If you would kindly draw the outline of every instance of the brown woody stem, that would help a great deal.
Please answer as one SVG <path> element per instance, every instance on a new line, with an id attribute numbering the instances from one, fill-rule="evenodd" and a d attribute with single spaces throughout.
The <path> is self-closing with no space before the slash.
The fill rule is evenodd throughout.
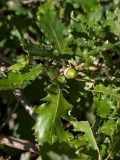
<path id="1" fill-rule="evenodd" d="M 0 134 L 0 144 L 6 145 L 10 147 L 22 150 L 24 150 L 37 154 L 39 154 L 39 149 L 37 145 L 33 143 L 26 140 L 20 139 L 14 137 L 10 137 Z"/>

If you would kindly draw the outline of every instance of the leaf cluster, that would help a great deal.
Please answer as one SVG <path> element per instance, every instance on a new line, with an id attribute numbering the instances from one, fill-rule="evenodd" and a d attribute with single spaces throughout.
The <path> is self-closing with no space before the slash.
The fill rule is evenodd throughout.
<path id="1" fill-rule="evenodd" d="M 4 31 L 0 37 L 1 53 L 8 58 L 12 59 L 15 64 L 10 62 L 1 56 L 0 59 L 4 59 L 6 67 L 5 71 L 0 70 L 0 91 L 7 93 L 5 97 L 3 92 L 0 94 L 3 100 L 6 99 L 7 106 L 9 103 L 9 95 L 8 90 L 11 92 L 16 89 L 21 89 L 25 94 L 34 106 L 33 111 L 36 115 L 36 119 L 33 128 L 35 139 L 41 147 L 40 154 L 42 159 L 60 160 L 64 159 L 81 160 L 89 160 L 109 157 L 114 160 L 120 158 L 119 136 L 120 130 L 120 122 L 119 118 L 120 112 L 120 89 L 119 85 L 120 79 L 119 75 L 120 71 L 119 67 L 120 59 L 120 33 L 119 29 L 120 13 L 120 1 L 115 1 L 91 0 L 87 1 L 81 0 L 57 0 L 37 1 L 27 6 L 21 2 L 7 1 L 7 4 L 1 3 L 3 6 L 2 17 L 0 25 L 0 29 Z M 70 67 L 74 68 L 77 73 L 76 77 L 72 79 L 67 79 L 64 73 L 65 69 Z M 6 11 L 9 11 L 9 15 L 4 17 Z M 36 97 L 30 93 L 34 92 Z"/>

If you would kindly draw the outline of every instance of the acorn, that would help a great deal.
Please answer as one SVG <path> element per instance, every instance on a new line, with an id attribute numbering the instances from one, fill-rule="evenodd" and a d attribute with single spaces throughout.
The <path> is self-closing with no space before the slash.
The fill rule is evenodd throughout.
<path id="1" fill-rule="evenodd" d="M 70 67 L 68 69 L 67 67 L 64 71 L 64 76 L 68 79 L 75 79 L 77 75 L 77 72 L 74 68 Z"/>

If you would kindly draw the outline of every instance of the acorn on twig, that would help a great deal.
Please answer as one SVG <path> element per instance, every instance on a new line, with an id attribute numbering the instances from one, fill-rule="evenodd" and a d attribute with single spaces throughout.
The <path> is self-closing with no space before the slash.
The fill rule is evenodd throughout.
<path id="1" fill-rule="evenodd" d="M 77 76 L 77 72 L 74 68 L 70 67 L 68 69 L 67 67 L 64 71 L 64 76 L 68 79 L 75 79 Z"/>

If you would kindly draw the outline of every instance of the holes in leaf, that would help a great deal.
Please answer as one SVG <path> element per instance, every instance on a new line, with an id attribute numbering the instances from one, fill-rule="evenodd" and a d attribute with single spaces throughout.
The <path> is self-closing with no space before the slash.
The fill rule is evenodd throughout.
<path id="1" fill-rule="evenodd" d="M 77 135 L 82 136 L 86 133 L 85 132 L 79 131 L 75 131 L 72 125 L 70 125 L 68 121 L 64 119 L 61 118 L 61 120 L 63 127 L 65 131 L 69 131 L 71 133 L 76 137 L 77 137 L 79 136 Z"/>

